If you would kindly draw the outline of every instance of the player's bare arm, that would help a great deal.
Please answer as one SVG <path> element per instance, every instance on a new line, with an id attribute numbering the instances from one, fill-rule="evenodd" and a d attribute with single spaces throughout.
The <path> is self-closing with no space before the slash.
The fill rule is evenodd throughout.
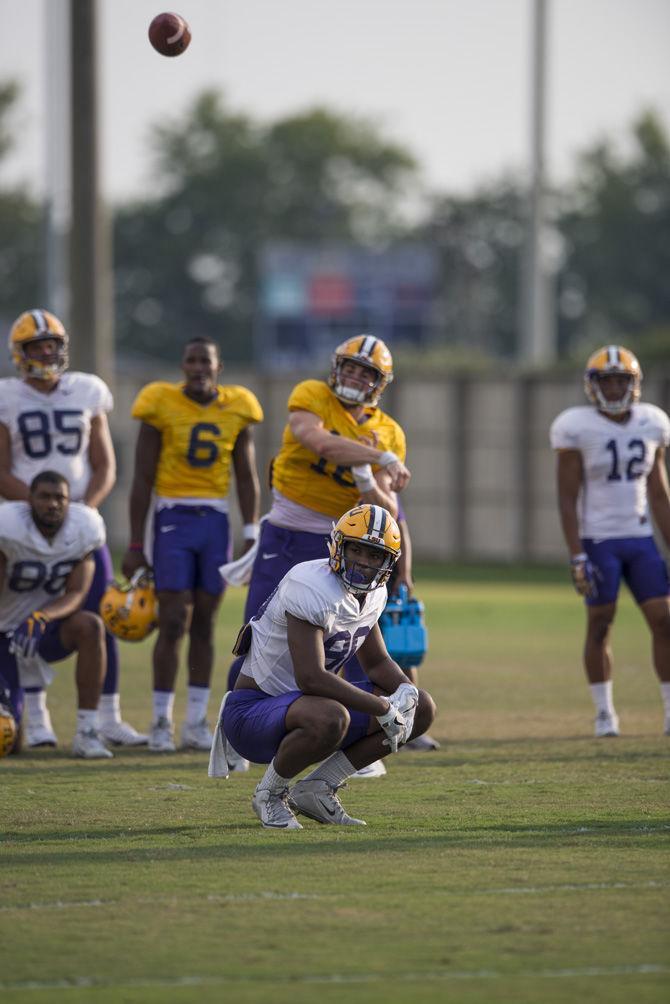
<path id="1" fill-rule="evenodd" d="M 371 630 L 357 654 L 362 667 L 369 678 L 379 689 L 391 694 L 402 684 L 407 683 L 407 677 L 388 653 L 379 625 L 375 624 Z"/>
<path id="2" fill-rule="evenodd" d="M 161 432 L 147 423 L 142 422 L 140 427 L 136 448 L 134 473 L 130 496 L 130 528 L 131 546 L 123 557 L 122 570 L 127 577 L 131 577 L 138 568 L 147 566 L 148 563 L 143 551 L 143 545 L 146 520 L 150 505 L 153 486 L 161 448 Z"/>
<path id="3" fill-rule="evenodd" d="M 335 674 L 325 669 L 325 656 L 323 636 L 323 630 L 317 626 L 287 614 L 287 639 L 292 661 L 297 685 L 307 695 L 328 698 L 337 701 L 347 707 L 374 716 L 384 715 L 388 710 L 390 704 L 385 698 L 360 690 Z"/>
<path id="4" fill-rule="evenodd" d="M 325 429 L 322 419 L 314 413 L 302 410 L 295 410 L 289 414 L 289 426 L 296 439 L 304 446 L 319 456 L 337 464 L 354 465 L 373 464 L 382 466 L 390 476 L 390 486 L 393 491 L 398 491 L 405 487 L 411 476 L 410 472 L 403 462 L 396 457 L 392 460 L 384 452 L 362 442 L 333 434 Z"/>
<path id="5" fill-rule="evenodd" d="M 583 464 L 581 455 L 578 450 L 559 450 L 557 457 L 557 478 L 559 513 L 563 532 L 570 555 L 574 556 L 582 553 L 582 546 L 579 532 L 577 508 L 577 503 L 583 480 Z"/>
<path id="6" fill-rule="evenodd" d="M 12 455 L 9 431 L 4 424 L 0 422 L 0 496 L 7 500 L 13 500 L 28 501 L 29 495 L 29 486 L 11 473 Z"/>
<path id="7" fill-rule="evenodd" d="M 67 578 L 64 593 L 52 602 L 41 607 L 40 611 L 48 621 L 52 621 L 67 618 L 82 607 L 92 583 L 95 569 L 95 565 L 92 556 L 88 555 L 73 568 Z"/>
<path id="8" fill-rule="evenodd" d="M 659 447 L 656 452 L 653 466 L 647 480 L 649 506 L 655 523 L 667 547 L 670 548 L 670 488 L 665 459 L 665 447 Z"/>
<path id="9" fill-rule="evenodd" d="M 257 471 L 255 446 L 252 428 L 247 426 L 238 435 L 232 453 L 232 459 L 239 507 L 244 526 L 258 524 L 260 516 L 260 485 Z M 254 539 L 246 539 L 244 543 L 243 552 L 248 551 L 254 544 Z"/>
<path id="10" fill-rule="evenodd" d="M 88 506 L 98 508 L 107 497 L 114 486 L 116 479 L 116 460 L 107 417 L 105 413 L 92 417 L 90 430 L 89 459 L 91 467 L 91 477 L 82 500 Z"/>

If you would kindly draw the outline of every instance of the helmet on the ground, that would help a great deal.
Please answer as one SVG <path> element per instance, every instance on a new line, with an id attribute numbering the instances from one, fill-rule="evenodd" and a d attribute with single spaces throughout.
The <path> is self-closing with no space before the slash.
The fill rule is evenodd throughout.
<path id="1" fill-rule="evenodd" d="M 336 397 L 345 404 L 364 404 L 370 406 L 376 406 L 384 389 L 393 379 L 393 365 L 391 353 L 383 341 L 371 335 L 364 334 L 347 340 L 337 347 L 332 357 L 332 365 L 328 382 Z M 375 381 L 367 387 L 356 388 L 350 387 L 343 383 L 341 369 L 346 360 L 366 367 L 374 371 L 376 375 Z"/>
<path id="2" fill-rule="evenodd" d="M 0 689 L 0 758 L 7 756 L 12 752 L 16 741 L 18 731 L 17 724 L 9 703 L 9 696 L 7 692 Z"/>
<path id="3" fill-rule="evenodd" d="M 157 602 L 155 593 L 153 575 L 149 569 L 141 568 L 134 574 L 129 582 L 121 584 L 113 582 L 108 586 L 100 602 L 100 614 L 108 631 L 120 639 L 128 641 L 140 641 L 147 637 L 157 625 Z"/>
<path id="4" fill-rule="evenodd" d="M 639 400 L 641 391 L 642 371 L 636 356 L 629 350 L 624 347 L 616 345 L 609 345 L 601 348 L 592 354 L 587 361 L 584 376 L 584 389 L 587 399 L 601 411 L 611 414 L 621 414 L 627 412 L 633 404 Z M 629 378 L 626 390 L 621 398 L 611 401 L 606 398 L 600 386 L 600 378 L 611 375 L 625 376 Z"/>
<path id="5" fill-rule="evenodd" d="M 330 556 L 329 563 L 332 570 L 341 577 L 347 589 L 354 593 L 368 592 L 386 583 L 400 554 L 401 541 L 399 528 L 395 520 L 387 510 L 380 506 L 365 503 L 356 506 L 345 513 L 332 528 L 329 545 Z M 383 554 L 383 560 L 379 566 L 369 565 L 359 560 L 347 559 L 346 548 L 348 543 L 360 544 L 371 551 Z"/>
<path id="6" fill-rule="evenodd" d="M 68 351 L 69 343 L 68 335 L 62 323 L 54 314 L 42 309 L 34 309 L 22 313 L 11 326 L 8 342 L 10 354 L 15 367 L 22 377 L 32 377 L 38 379 L 44 379 L 63 373 L 69 365 Z M 53 361 L 46 363 L 28 358 L 25 349 L 29 343 L 55 338 L 59 344 Z"/>

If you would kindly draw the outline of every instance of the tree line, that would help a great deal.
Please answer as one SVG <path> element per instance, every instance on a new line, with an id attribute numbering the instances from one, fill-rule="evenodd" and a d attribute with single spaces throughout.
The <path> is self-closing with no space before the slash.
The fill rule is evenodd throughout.
<path id="1" fill-rule="evenodd" d="M 113 221 L 117 350 L 177 360 L 186 334 L 224 337 L 229 361 L 249 362 L 256 299 L 258 251 L 271 240 L 309 244 L 350 243 L 379 248 L 403 241 L 423 241 L 436 250 L 439 262 L 439 320 L 431 358 L 469 366 L 514 359 L 519 342 L 520 276 L 526 206 L 524 179 L 506 175 L 463 196 L 427 190 L 414 154 L 367 119 L 318 107 L 265 124 L 229 107 L 221 92 L 205 91 L 169 123 L 153 127 L 148 141 L 154 180 L 152 195 L 114 207 Z M 553 271 L 553 308 L 560 357 L 568 363 L 603 341 L 622 341 L 647 359 L 670 361 L 670 139 L 659 116 L 649 109 L 640 114 L 625 137 L 600 139 L 578 157 L 571 180 L 549 193 L 550 217 L 546 238 Z M 24 185 L 0 189 L 0 317 L 9 318 L 44 298 L 44 212 Z M 10 119 L 20 97 L 16 83 L 0 83 L 0 172 L 15 140 Z M 408 202 L 423 206 L 419 215 L 407 211 Z"/>

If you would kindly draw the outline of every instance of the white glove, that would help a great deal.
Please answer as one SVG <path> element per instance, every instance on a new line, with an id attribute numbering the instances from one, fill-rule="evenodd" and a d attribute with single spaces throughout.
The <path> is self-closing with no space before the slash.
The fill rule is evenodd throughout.
<path id="1" fill-rule="evenodd" d="M 400 685 L 395 692 L 390 695 L 388 699 L 401 713 L 406 723 L 406 732 L 404 737 L 401 741 L 402 744 L 408 741 L 411 735 L 413 729 L 415 712 L 418 704 L 418 688 L 409 682 Z"/>
<path id="2" fill-rule="evenodd" d="M 405 741 L 406 734 L 406 725 L 405 720 L 402 714 L 392 702 L 388 712 L 380 716 L 376 716 L 377 720 L 388 738 L 383 741 L 383 745 L 388 745 L 393 753 L 397 752 L 399 745 Z"/>

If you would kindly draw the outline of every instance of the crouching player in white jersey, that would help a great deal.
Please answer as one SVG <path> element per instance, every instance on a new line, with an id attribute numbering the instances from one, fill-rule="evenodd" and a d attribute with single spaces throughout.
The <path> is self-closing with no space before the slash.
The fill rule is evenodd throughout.
<path id="1" fill-rule="evenodd" d="M 0 677 L 9 691 L 11 709 L 16 722 L 21 722 L 23 699 L 22 682 L 30 675 L 46 683 L 50 672 L 48 664 L 78 653 L 75 674 L 78 694 L 77 728 L 72 747 L 73 755 L 90 759 L 113 756 L 101 740 L 98 729 L 98 705 L 106 664 L 103 623 L 97 614 L 82 609 L 94 575 L 93 552 L 103 546 L 105 539 L 104 523 L 98 513 L 85 505 L 69 504 L 69 484 L 59 472 L 45 471 L 34 477 L 29 490 L 29 501 L 8 502 L 0 506 Z"/>
<path id="2" fill-rule="evenodd" d="M 670 443 L 670 419 L 658 406 L 639 403 L 642 374 L 637 358 L 621 346 L 607 346 L 594 353 L 587 362 L 583 383 L 590 405 L 570 408 L 558 415 L 551 428 L 551 446 L 558 451 L 558 489 L 561 523 L 570 555 L 572 575 L 576 590 L 585 598 L 588 619 L 583 659 L 596 711 L 595 737 L 618 736 L 620 723 L 612 702 L 612 655 L 609 640 L 621 578 L 626 582 L 651 629 L 653 660 L 660 683 L 665 712 L 665 733 L 670 736 L 670 586 L 666 567 L 653 539 L 649 508 L 665 544 L 670 548 L 670 497 L 664 451 Z"/>
<path id="3" fill-rule="evenodd" d="M 93 374 L 68 371 L 68 335 L 60 320 L 48 311 L 35 309 L 23 313 L 13 324 L 9 336 L 9 351 L 20 378 L 0 379 L 0 495 L 9 500 L 28 500 L 28 486 L 36 474 L 47 468 L 58 471 L 68 480 L 72 500 L 97 510 L 112 489 L 115 481 L 115 457 L 106 415 L 113 407 L 112 395 L 104 382 Z M 146 744 L 147 738 L 121 719 L 118 688 L 119 676 L 118 641 L 106 633 L 107 670 L 100 702 L 101 728 L 105 739 L 113 743 L 130 746 Z M 28 717 L 26 740 L 28 746 L 55 746 L 57 741 L 46 704 L 45 693 L 41 688 L 29 688 L 26 694 Z M 111 557 L 105 545 L 93 554 L 95 572 L 84 608 L 97 613 L 102 595 L 113 576 Z"/>
<path id="4" fill-rule="evenodd" d="M 223 735 L 215 737 L 210 773 L 215 774 L 216 740 L 224 737 L 243 758 L 269 765 L 254 794 L 252 804 L 264 827 L 275 829 L 301 829 L 295 812 L 327 824 L 366 825 L 347 814 L 338 797 L 338 789 L 360 768 L 389 754 L 411 738 L 428 730 L 436 712 L 431 696 L 413 686 L 387 652 L 377 622 L 387 600 L 386 583 L 400 552 L 400 532 L 390 513 L 379 505 L 362 504 L 346 512 L 333 528 L 329 545 L 330 557 L 299 563 L 289 570 L 258 613 L 242 631 L 235 650 L 244 654 L 234 691 L 226 695 L 219 727 Z M 338 675 L 337 670 L 356 652 L 368 679 L 354 686 Z M 297 774 L 318 762 L 308 775 L 291 785 Z"/>

